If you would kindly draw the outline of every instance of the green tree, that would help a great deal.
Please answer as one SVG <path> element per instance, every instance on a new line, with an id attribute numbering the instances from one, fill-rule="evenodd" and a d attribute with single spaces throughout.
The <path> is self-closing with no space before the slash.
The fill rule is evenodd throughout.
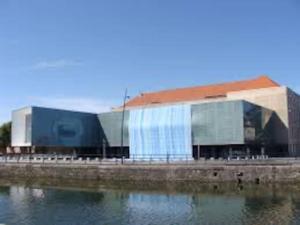
<path id="1" fill-rule="evenodd" d="M 6 147 L 11 145 L 11 122 L 7 122 L 9 123 L 4 123 L 4 124 L 0 126 L 0 147 Z"/>

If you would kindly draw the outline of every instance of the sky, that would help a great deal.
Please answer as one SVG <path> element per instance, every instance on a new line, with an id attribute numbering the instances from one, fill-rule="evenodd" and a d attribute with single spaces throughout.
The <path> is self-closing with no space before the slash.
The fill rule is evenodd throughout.
<path id="1" fill-rule="evenodd" d="M 0 0 L 0 123 L 10 120 L 12 110 L 31 105 L 70 109 L 82 111 L 100 112 L 109 110 L 113 107 L 121 105 L 125 89 L 128 88 L 129 95 L 133 97 L 143 92 L 215 83 L 254 78 L 262 74 L 268 75 L 274 80 L 295 90 L 300 92 L 300 0 L 138 0 Z"/>

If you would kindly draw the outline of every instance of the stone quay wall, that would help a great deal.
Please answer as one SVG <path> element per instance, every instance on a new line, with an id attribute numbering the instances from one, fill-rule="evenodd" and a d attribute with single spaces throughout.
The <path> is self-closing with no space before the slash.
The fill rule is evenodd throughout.
<path id="1" fill-rule="evenodd" d="M 0 163 L 0 178 L 3 179 L 37 179 L 42 178 L 51 179 L 74 180 L 123 181 L 194 181 L 202 183 L 227 182 L 254 182 L 258 183 L 281 182 L 300 182 L 300 164 L 294 163 L 259 164 L 202 164 L 180 165 L 173 164 L 167 165 L 86 165 L 52 164 L 6 163 Z"/>

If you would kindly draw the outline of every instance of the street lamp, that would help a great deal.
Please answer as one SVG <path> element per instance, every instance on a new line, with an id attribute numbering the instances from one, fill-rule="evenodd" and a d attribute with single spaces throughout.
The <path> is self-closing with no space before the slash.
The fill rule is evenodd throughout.
<path id="1" fill-rule="evenodd" d="M 124 150 L 123 146 L 124 138 L 124 122 L 125 114 L 126 100 L 130 98 L 127 94 L 127 89 L 126 87 L 123 101 L 122 115 L 121 128 L 121 157 L 122 155 L 121 161 L 122 165 L 124 162 Z"/>

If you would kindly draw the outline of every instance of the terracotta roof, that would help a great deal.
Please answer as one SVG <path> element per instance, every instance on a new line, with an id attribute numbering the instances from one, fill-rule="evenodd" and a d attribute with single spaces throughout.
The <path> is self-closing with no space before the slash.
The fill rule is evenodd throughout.
<path id="1" fill-rule="evenodd" d="M 127 107 L 131 107 L 147 105 L 154 104 L 173 103 L 177 102 L 192 101 L 211 98 L 225 97 L 228 92 L 256 89 L 274 87 L 281 86 L 273 81 L 267 76 L 260 76 L 254 79 L 232 82 L 218 84 L 214 84 L 205 86 L 200 86 L 185 88 L 174 89 L 148 93 L 144 93 L 128 101 L 126 104 Z"/>

